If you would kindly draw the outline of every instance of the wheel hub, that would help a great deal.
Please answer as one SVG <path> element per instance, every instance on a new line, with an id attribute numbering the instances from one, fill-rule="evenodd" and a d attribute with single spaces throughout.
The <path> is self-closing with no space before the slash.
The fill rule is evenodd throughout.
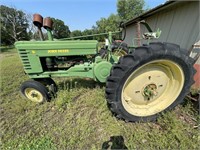
<path id="1" fill-rule="evenodd" d="M 41 93 L 40 92 L 33 88 L 27 88 L 25 91 L 25 93 L 26 97 L 32 101 L 37 102 L 42 102 L 43 101 L 43 97 Z"/>
<path id="2" fill-rule="evenodd" d="M 148 84 L 145 88 L 144 86 L 143 93 L 142 92 L 143 96 L 147 97 L 147 100 L 151 100 L 150 99 L 154 97 L 152 96 L 157 96 L 158 93 L 156 84 L 152 84 L 154 83 L 150 84 Z"/>
<path id="3" fill-rule="evenodd" d="M 32 96 L 32 98 L 38 97 L 38 94 L 37 93 L 33 91 L 33 92 L 30 93 L 30 96 Z"/>
<path id="4" fill-rule="evenodd" d="M 176 99 L 181 91 L 184 84 L 184 74 L 181 68 L 175 63 L 169 60 L 157 60 L 148 63 L 144 65 L 132 72 L 129 77 L 124 84 L 122 91 L 122 103 L 126 110 L 131 114 L 139 116 L 148 116 L 153 115 L 164 110 L 172 104 Z"/>

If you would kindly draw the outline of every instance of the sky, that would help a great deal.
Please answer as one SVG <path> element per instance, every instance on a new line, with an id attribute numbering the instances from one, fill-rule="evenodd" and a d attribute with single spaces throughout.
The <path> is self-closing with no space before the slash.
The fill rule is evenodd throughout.
<path id="1" fill-rule="evenodd" d="M 66 25 L 68 25 L 71 31 L 76 30 L 80 30 L 91 29 L 94 24 L 95 26 L 96 22 L 97 21 L 101 19 L 99 18 L 107 18 L 111 13 L 116 14 L 117 12 L 117 8 L 116 6 L 117 0 L 0 0 L 0 5 L 5 5 L 11 7 L 15 7 L 16 9 L 24 11 L 25 13 L 32 14 L 37 13 L 41 14 L 44 18 L 47 17 L 53 17 L 60 20 L 64 21 Z M 145 0 L 145 8 L 153 8 L 157 6 L 166 2 L 166 0 Z"/>

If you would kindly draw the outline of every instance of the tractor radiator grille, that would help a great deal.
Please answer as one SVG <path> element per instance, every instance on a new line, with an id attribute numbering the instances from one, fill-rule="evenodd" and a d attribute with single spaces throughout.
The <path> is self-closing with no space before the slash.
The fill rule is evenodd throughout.
<path id="1" fill-rule="evenodd" d="M 25 70 L 31 70 L 32 69 L 30 63 L 29 59 L 28 58 L 28 54 L 26 50 L 19 50 L 19 54 L 20 56 Z"/>

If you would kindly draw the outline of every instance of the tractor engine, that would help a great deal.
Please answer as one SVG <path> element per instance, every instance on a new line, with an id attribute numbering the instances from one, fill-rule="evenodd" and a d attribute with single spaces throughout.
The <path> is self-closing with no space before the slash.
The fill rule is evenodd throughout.
<path id="1" fill-rule="evenodd" d="M 52 71 L 63 70 L 70 69 L 68 68 L 75 66 L 73 65 L 78 65 L 82 64 L 87 60 L 87 56 L 56 56 L 54 57 L 44 57 L 40 58 L 41 63 L 44 71 Z"/>

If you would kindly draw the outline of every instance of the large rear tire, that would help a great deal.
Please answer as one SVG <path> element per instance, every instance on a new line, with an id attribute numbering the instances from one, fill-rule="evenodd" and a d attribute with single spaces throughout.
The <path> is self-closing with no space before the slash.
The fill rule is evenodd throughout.
<path id="1" fill-rule="evenodd" d="M 187 53 L 183 53 L 179 46 L 174 44 L 166 43 L 150 43 L 148 46 L 138 47 L 133 54 L 131 54 L 121 57 L 119 61 L 116 65 L 112 67 L 110 76 L 107 78 L 106 89 L 106 95 L 107 101 L 112 112 L 119 118 L 123 119 L 127 121 L 151 121 L 156 120 L 160 113 L 173 108 L 183 101 L 184 98 L 189 91 L 190 87 L 194 83 L 193 76 L 195 72 L 193 66 L 194 60 L 187 55 Z"/>

